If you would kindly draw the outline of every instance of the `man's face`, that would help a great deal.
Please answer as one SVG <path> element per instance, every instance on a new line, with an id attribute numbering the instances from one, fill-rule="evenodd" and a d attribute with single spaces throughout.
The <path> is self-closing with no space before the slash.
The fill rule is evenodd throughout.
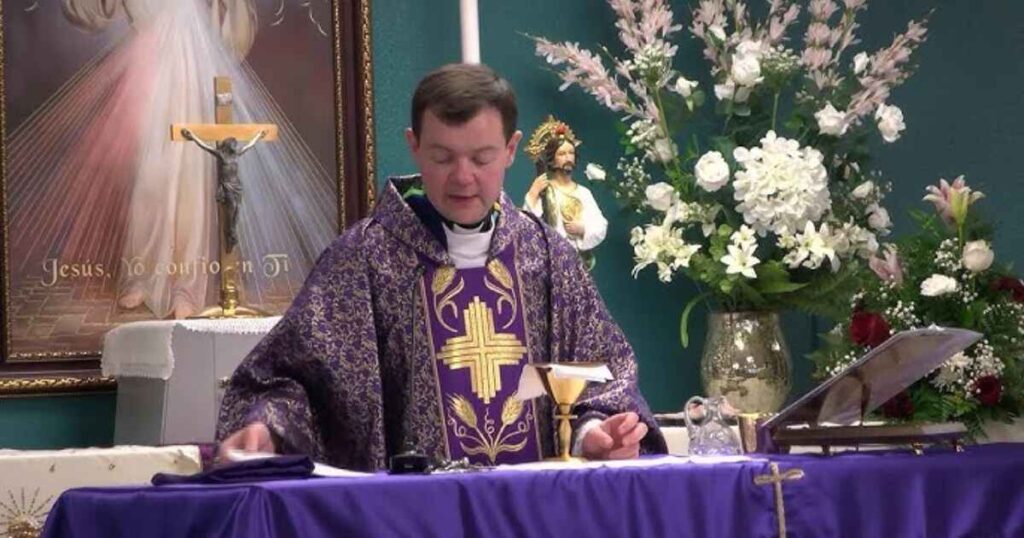
<path id="1" fill-rule="evenodd" d="M 513 163 L 516 147 L 522 135 L 518 130 L 507 142 L 504 136 L 502 119 L 498 110 L 488 106 L 462 125 L 452 126 L 445 124 L 429 109 L 425 111 L 418 140 L 410 128 L 406 132 L 407 143 L 422 175 L 424 190 L 431 203 L 446 218 L 459 224 L 472 224 L 482 220 L 501 194 L 506 169 Z"/>
<path id="2" fill-rule="evenodd" d="M 554 158 L 553 165 L 554 169 L 561 171 L 567 174 L 571 173 L 575 167 L 576 163 L 576 153 L 575 146 L 570 142 L 564 142 L 557 148 Z"/>

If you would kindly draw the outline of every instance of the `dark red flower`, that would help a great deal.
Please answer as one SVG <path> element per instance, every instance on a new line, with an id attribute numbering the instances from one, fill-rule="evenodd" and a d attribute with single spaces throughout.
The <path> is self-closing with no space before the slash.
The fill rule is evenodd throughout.
<path id="1" fill-rule="evenodd" d="M 882 410 L 883 417 L 901 419 L 912 417 L 915 410 L 914 404 L 908 392 L 902 391 L 882 405 Z"/>
<path id="2" fill-rule="evenodd" d="M 998 377 L 989 375 L 980 378 L 975 382 L 974 391 L 978 399 L 983 405 L 992 406 L 997 405 L 1001 397 L 1002 389 L 1002 384 Z"/>
<path id="3" fill-rule="evenodd" d="M 564 135 L 567 131 L 567 127 L 563 124 L 559 124 L 555 129 L 555 133 L 558 135 Z"/>
<path id="4" fill-rule="evenodd" d="M 1017 278 L 1004 276 L 999 278 L 992 284 L 992 288 L 997 291 L 1007 291 L 1011 293 L 1014 301 L 1019 302 L 1024 302 L 1024 282 Z"/>
<path id="5" fill-rule="evenodd" d="M 849 328 L 849 334 L 852 341 L 857 344 L 862 346 L 875 347 L 884 342 L 891 334 L 891 328 L 884 318 L 880 314 L 864 311 L 853 313 Z"/>

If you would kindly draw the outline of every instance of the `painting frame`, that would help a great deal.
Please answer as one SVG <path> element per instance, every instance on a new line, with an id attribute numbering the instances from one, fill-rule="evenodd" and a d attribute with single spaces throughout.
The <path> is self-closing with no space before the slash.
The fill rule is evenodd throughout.
<path id="1" fill-rule="evenodd" d="M 324 0 L 331 12 L 332 69 L 334 77 L 334 125 L 336 168 L 334 175 L 337 197 L 337 233 L 367 214 L 374 200 L 375 154 L 371 25 L 371 0 Z M 116 389 L 116 380 L 102 376 L 100 366 L 100 350 L 72 351 L 17 352 L 12 350 L 11 260 L 8 191 L 7 59 L 5 50 L 7 29 L 4 8 L 8 0 L 0 0 L 0 196 L 0 221 L 2 248 L 0 252 L 0 306 L 3 318 L 0 339 L 0 398 L 112 391 Z"/>

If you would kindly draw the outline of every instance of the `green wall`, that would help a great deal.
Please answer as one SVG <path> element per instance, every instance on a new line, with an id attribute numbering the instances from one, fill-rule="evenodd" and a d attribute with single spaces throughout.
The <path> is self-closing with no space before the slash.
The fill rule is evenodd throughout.
<path id="1" fill-rule="evenodd" d="M 894 34 L 905 29 L 905 21 L 934 9 L 928 41 L 919 52 L 917 73 L 892 99 L 903 109 L 908 127 L 898 145 L 877 148 L 877 165 L 893 180 L 895 190 L 888 204 L 899 229 L 907 226 L 906 209 L 926 207 L 919 202 L 926 184 L 962 173 L 990 196 L 981 205 L 1000 225 L 996 243 L 997 259 L 1022 267 L 1024 252 L 1016 238 L 1024 237 L 1024 222 L 1016 205 L 1024 196 L 1024 174 L 1016 161 L 1024 136 L 1021 90 L 1024 80 L 1024 3 L 1010 0 L 874 0 L 861 22 L 864 45 L 869 51 L 889 43 Z M 609 8 L 600 0 L 518 1 L 480 0 L 482 59 L 513 81 L 520 99 L 522 130 L 529 132 L 547 113 L 555 113 L 572 125 L 584 142 L 582 159 L 613 167 L 618 151 L 612 124 L 617 118 L 575 89 L 559 94 L 557 80 L 532 53 L 532 45 L 521 33 L 579 42 L 584 46 L 617 43 Z M 634 345 L 641 365 L 641 387 L 654 409 L 669 411 L 700 390 L 696 366 L 705 325 L 698 315 L 692 328 L 696 344 L 686 351 L 677 346 L 678 311 L 692 293 L 692 286 L 682 281 L 665 287 L 649 272 L 635 280 L 629 276 L 632 263 L 627 237 L 633 221 L 617 213 L 614 200 L 598 187 L 594 193 L 613 225 L 599 252 L 600 261 L 594 275 L 608 305 Z M 413 171 L 401 133 L 408 123 L 408 100 L 417 80 L 432 68 L 459 59 L 458 3 L 453 0 L 372 0 L 378 164 L 380 175 Z M 38 448 L 110 444 L 113 435 L 114 395 L 0 400 L 0 447 Z M 795 361 L 797 392 L 808 387 L 808 363 L 799 356 L 811 349 L 816 328 L 812 319 L 789 313 L 783 318 Z M 704 72 L 697 42 L 684 36 L 676 66 L 691 75 Z M 534 174 L 522 155 L 508 175 L 507 190 L 518 201 Z M 686 23 L 685 2 L 673 1 L 677 20 Z"/>

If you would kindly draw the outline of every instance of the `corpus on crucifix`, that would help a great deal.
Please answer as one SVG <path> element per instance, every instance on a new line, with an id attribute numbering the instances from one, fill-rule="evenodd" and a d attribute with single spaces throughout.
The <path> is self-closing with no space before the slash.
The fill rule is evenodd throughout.
<path id="1" fill-rule="evenodd" d="M 175 124 L 171 126 L 171 140 L 176 141 L 191 141 L 217 159 L 217 179 L 216 196 L 220 234 L 219 262 L 220 268 L 220 305 L 206 309 L 197 317 L 243 317 L 263 315 L 260 311 L 239 305 L 241 279 L 239 274 L 240 264 L 238 233 L 238 216 L 243 197 L 243 186 L 239 173 L 238 159 L 261 141 L 273 141 L 277 139 L 277 124 L 232 124 L 232 96 L 230 79 L 226 77 L 215 77 L 215 123 L 195 124 Z"/>

